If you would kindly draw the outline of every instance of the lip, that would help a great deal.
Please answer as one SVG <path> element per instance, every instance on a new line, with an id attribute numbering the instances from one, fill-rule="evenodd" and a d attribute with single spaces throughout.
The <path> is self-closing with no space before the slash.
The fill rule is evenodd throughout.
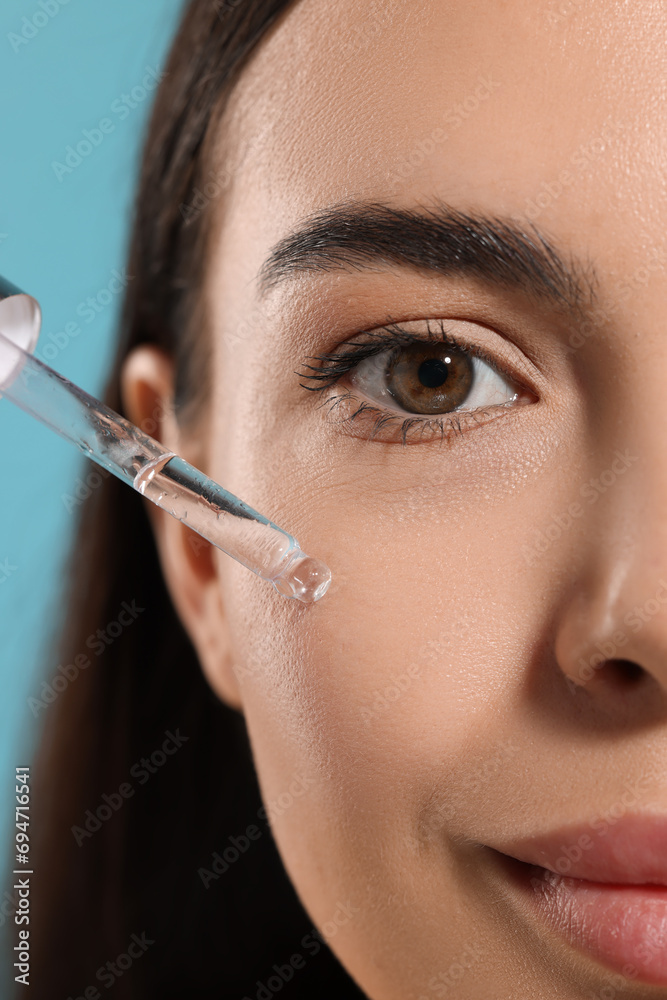
<path id="1" fill-rule="evenodd" d="M 501 859 L 506 874 L 528 908 L 574 947 L 591 955 L 628 979 L 667 986 L 667 816 L 649 815 L 624 815 L 611 824 L 605 820 L 564 827 L 558 830 L 515 841 L 488 845 Z"/>
<path id="2" fill-rule="evenodd" d="M 667 886 L 667 816 L 635 815 L 622 816 L 611 826 L 607 820 L 594 820 L 587 824 L 565 827 L 555 832 L 543 834 L 506 845 L 498 845 L 495 849 L 526 863 L 540 866 L 557 874 L 595 882 L 625 884 L 653 884 Z"/>

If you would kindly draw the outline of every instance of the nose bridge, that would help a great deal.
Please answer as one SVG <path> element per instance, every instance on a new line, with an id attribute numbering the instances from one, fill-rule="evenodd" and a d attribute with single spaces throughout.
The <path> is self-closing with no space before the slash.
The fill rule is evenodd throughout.
<path id="1" fill-rule="evenodd" d="M 607 467 L 590 477 L 586 489 L 591 518 L 597 522 L 596 526 L 609 559 L 615 563 L 627 563 L 643 576 L 651 566 L 657 569 L 665 558 L 665 542 L 667 538 L 667 447 L 658 454 L 653 454 L 646 444 L 646 439 L 635 439 L 631 445 L 614 449 Z"/>
<path id="2" fill-rule="evenodd" d="M 639 595 L 667 574 L 667 391 L 667 345 L 659 303 L 664 299 L 664 281 L 661 273 L 654 274 L 632 290 L 629 300 L 611 318 L 602 344 L 592 344 L 593 351 L 586 357 L 586 366 L 592 374 L 587 402 L 590 455 L 586 473 L 587 479 L 581 488 L 588 537 L 594 543 L 590 555 L 598 568 L 597 575 L 616 582 L 607 595 L 609 601 L 628 601 L 630 591 Z"/>
<path id="3" fill-rule="evenodd" d="M 617 533 L 617 540 L 611 535 L 610 558 L 616 561 L 617 583 L 610 610 L 613 621 L 619 622 L 628 639 L 626 657 L 658 670 L 667 679 L 667 434 L 656 434 L 653 427 L 650 433 L 636 435 L 632 453 L 638 457 L 618 484 L 617 494 L 609 499 L 610 528 Z M 659 402 L 665 413 L 666 393 Z M 653 415 L 647 411 L 643 417 L 648 423 Z"/>

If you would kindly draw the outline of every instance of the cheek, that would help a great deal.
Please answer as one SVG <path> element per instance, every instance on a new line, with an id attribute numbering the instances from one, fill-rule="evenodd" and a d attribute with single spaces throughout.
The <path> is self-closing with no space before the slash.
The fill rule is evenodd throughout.
<path id="1" fill-rule="evenodd" d="M 320 475 L 315 491 L 304 469 L 299 493 L 263 479 L 261 457 L 247 483 L 247 497 L 263 499 L 260 510 L 294 532 L 307 552 L 325 560 L 334 574 L 330 590 L 320 602 L 310 607 L 280 597 L 270 585 L 223 555 L 219 559 L 224 603 L 230 621 L 234 658 L 264 800 L 280 804 L 275 810 L 276 835 L 284 856 L 299 872 L 335 856 L 341 872 L 353 866 L 367 873 L 378 866 L 377 839 L 414 837 L 436 786 L 442 785 L 444 773 L 465 785 L 469 745 L 483 731 L 489 746 L 494 742 L 500 703 L 514 692 L 531 633 L 538 628 L 529 588 L 507 587 L 508 576 L 521 578 L 516 539 L 520 524 L 504 509 L 485 509 L 485 531 L 479 531 L 483 495 L 466 510 L 454 499 L 436 498 L 431 490 L 386 504 L 380 514 L 371 494 L 340 472 L 337 483 Z M 289 785 L 305 776 L 308 794 L 293 797 Z"/>
<path id="2" fill-rule="evenodd" d="M 526 619 L 498 602 L 507 565 L 502 545 L 497 549 L 499 567 L 489 567 L 480 544 L 463 546 L 451 537 L 472 532 L 474 522 L 437 522 L 425 549 L 425 525 L 409 521 L 401 531 L 372 517 L 367 504 L 354 505 L 345 513 L 324 497 L 307 518 L 297 519 L 312 552 L 326 559 L 335 577 L 330 592 L 311 608 L 280 597 L 271 586 L 224 556 L 223 584 L 245 714 L 264 802 L 283 862 L 309 914 L 340 958 L 359 974 L 369 976 L 369 955 L 391 967 L 395 953 L 421 956 L 427 969 L 441 946 L 441 926 L 432 919 L 447 900 L 447 923 L 453 906 L 463 905 L 461 884 L 467 896 L 483 900 L 484 886 L 473 884 L 449 852 L 449 838 L 476 828 L 482 795 L 488 797 L 506 760 L 496 761 L 497 746 L 506 744 L 515 718 L 512 701 L 522 658 Z M 338 927 L 341 907 L 354 916 Z M 408 928 L 400 914 L 411 914 Z M 461 951 L 464 940 L 451 946 Z"/>

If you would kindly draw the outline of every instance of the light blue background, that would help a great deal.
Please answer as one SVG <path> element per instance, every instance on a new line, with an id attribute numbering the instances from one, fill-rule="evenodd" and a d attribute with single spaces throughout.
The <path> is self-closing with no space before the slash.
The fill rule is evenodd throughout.
<path id="1" fill-rule="evenodd" d="M 39 300 L 44 316 L 37 352 L 51 366 L 94 395 L 100 393 L 110 359 L 120 294 L 91 319 L 84 302 L 108 287 L 113 271 L 124 267 L 141 138 L 154 91 L 122 120 L 116 102 L 141 83 L 149 66 L 161 73 L 183 0 L 43 0 L 48 16 L 38 0 L 4 0 L 0 9 L 0 274 Z M 15 767 L 26 763 L 43 711 L 36 720 L 26 700 L 40 694 L 41 677 L 57 668 L 52 642 L 62 565 L 74 522 L 61 498 L 75 491 L 83 460 L 75 448 L 4 400 L 0 399 L 0 727 L 0 871 L 4 871 L 13 816 Z M 58 178 L 51 164 L 64 161 L 66 146 L 74 146 L 106 116 L 116 127 L 71 173 Z M 65 330 L 68 323 L 78 323 L 79 335 L 49 340 Z M 10 35 L 35 34 L 23 45 Z M 37 30 L 25 26 L 36 16 Z"/>

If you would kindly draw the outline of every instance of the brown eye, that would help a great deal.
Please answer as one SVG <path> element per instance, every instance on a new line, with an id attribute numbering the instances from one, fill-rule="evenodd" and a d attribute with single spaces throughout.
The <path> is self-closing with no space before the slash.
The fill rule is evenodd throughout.
<path id="1" fill-rule="evenodd" d="M 439 423 L 434 417 L 485 411 L 494 406 L 505 406 L 528 400 L 526 391 L 489 358 L 483 357 L 473 348 L 453 343 L 451 338 L 434 340 L 429 328 L 429 339 L 416 338 L 403 344 L 399 342 L 366 356 L 348 367 L 350 354 L 344 354 L 347 378 L 353 397 L 361 401 L 361 406 L 350 420 L 363 413 L 380 413 L 378 429 L 394 417 L 412 415 L 411 423 L 402 425 L 406 434 L 409 427 L 419 431 L 418 436 L 422 441 L 425 426 L 430 428 Z M 461 417 L 456 417 L 458 427 Z"/>
<path id="2" fill-rule="evenodd" d="M 414 344 L 398 348 L 386 366 L 386 390 L 407 412 L 427 414 L 442 414 L 461 406 L 466 400 L 472 388 L 475 376 L 474 368 L 471 356 L 462 350 L 443 344 Z"/>

